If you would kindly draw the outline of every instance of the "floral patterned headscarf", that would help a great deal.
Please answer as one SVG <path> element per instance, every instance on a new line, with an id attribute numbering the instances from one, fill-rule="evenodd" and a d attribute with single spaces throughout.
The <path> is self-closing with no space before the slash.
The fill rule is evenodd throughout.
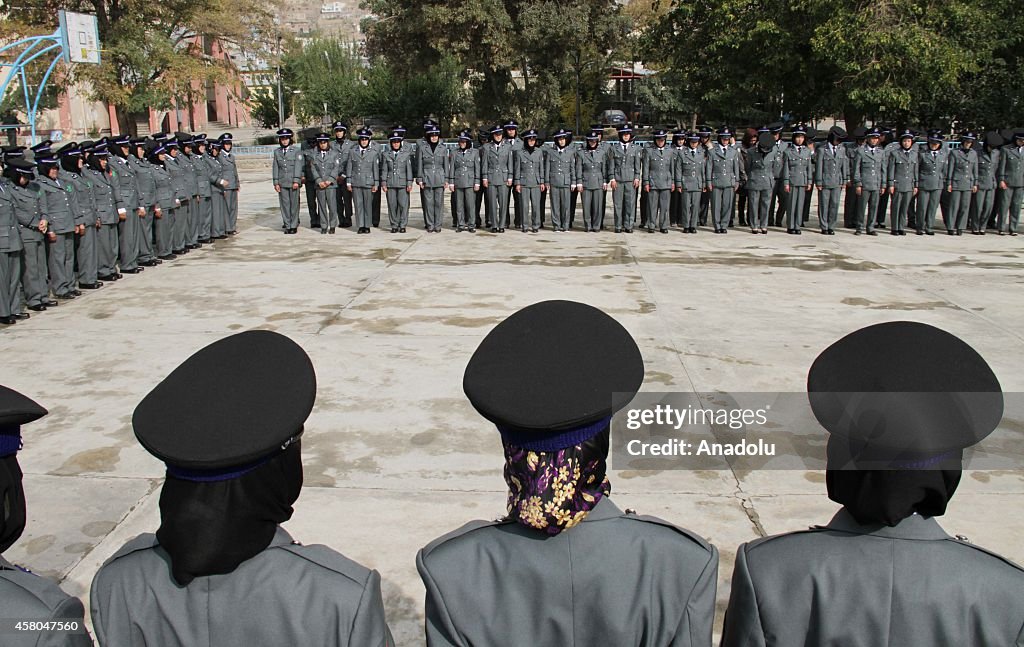
<path id="1" fill-rule="evenodd" d="M 608 429 L 578 445 L 550 452 L 535 451 L 504 443 L 505 460 L 504 477 L 509 488 L 508 503 L 508 516 L 519 523 L 553 536 L 581 522 L 602 497 L 610 494 L 611 486 L 606 475 L 606 459 L 608 451 Z"/>

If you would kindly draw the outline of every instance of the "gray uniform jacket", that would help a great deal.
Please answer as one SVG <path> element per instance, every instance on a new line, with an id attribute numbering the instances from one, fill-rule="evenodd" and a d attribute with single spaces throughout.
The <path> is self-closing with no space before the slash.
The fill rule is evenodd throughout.
<path id="1" fill-rule="evenodd" d="M 997 185 L 996 175 L 998 168 L 1001 150 L 995 148 L 989 152 L 982 151 L 978 153 L 978 170 L 977 183 L 980 190 L 995 189 Z"/>
<path id="2" fill-rule="evenodd" d="M 497 147 L 493 142 L 489 142 L 483 146 L 481 171 L 483 179 L 487 179 L 490 184 L 499 185 L 513 179 L 513 154 L 512 147 L 504 142 Z"/>
<path id="3" fill-rule="evenodd" d="M 812 157 L 812 153 L 808 147 L 794 145 L 787 148 L 784 155 L 781 177 L 784 186 L 804 187 L 812 183 L 814 164 Z"/>
<path id="4" fill-rule="evenodd" d="M 545 148 L 545 169 L 544 176 L 551 187 L 556 188 L 569 188 L 579 183 L 575 173 L 576 169 L 574 159 L 575 153 L 568 145 L 563 150 L 555 147 Z"/>
<path id="5" fill-rule="evenodd" d="M 42 193 L 40 197 L 40 208 L 44 218 L 48 221 L 49 230 L 58 234 L 71 233 L 77 223 L 77 200 L 75 196 L 75 185 L 63 179 L 55 181 L 48 177 L 44 176 L 38 179 L 37 183 Z"/>
<path id="6" fill-rule="evenodd" d="M 353 147 L 358 144 L 348 139 L 339 141 L 336 137 L 331 143 L 331 149 L 338 153 L 340 164 L 340 172 L 343 177 L 347 172 L 347 166 L 348 156 Z"/>
<path id="7" fill-rule="evenodd" d="M 741 173 L 739 161 L 739 154 L 735 148 L 729 147 L 724 148 L 719 145 L 714 145 L 708 153 L 707 172 L 707 177 L 709 184 L 716 188 L 730 188 L 739 183 Z"/>
<path id="8" fill-rule="evenodd" d="M 953 190 L 959 191 L 970 190 L 977 184 L 978 163 L 976 154 L 974 150 L 957 149 L 950 152 L 947 173 L 946 185 L 952 185 Z"/>
<path id="9" fill-rule="evenodd" d="M 239 179 L 237 171 L 235 156 L 227 151 L 222 151 L 218 156 L 217 160 L 221 164 L 222 170 L 222 175 L 224 179 L 228 180 L 228 184 L 224 190 L 237 190 L 239 187 Z"/>
<path id="10" fill-rule="evenodd" d="M 42 216 L 41 206 L 42 202 L 42 190 L 37 182 L 32 182 L 24 187 L 13 185 L 8 185 L 11 196 L 14 202 L 15 216 L 20 226 L 21 239 L 25 242 L 40 242 L 44 240 L 44 234 L 37 229 Z"/>
<path id="11" fill-rule="evenodd" d="M 480 153 L 469 146 L 464 150 L 457 148 L 450 151 L 450 157 L 448 166 L 449 172 L 448 182 L 461 189 L 470 188 L 481 183 Z"/>
<path id="12" fill-rule="evenodd" d="M 514 184 L 530 188 L 537 187 L 541 184 L 546 184 L 546 176 L 545 151 L 540 147 L 535 147 L 531 153 L 524 148 L 515 152 L 514 159 L 513 173 Z"/>
<path id="13" fill-rule="evenodd" d="M 181 152 L 176 159 L 183 172 L 183 180 L 185 184 L 187 192 L 190 197 L 199 195 L 199 191 L 197 174 L 193 163 L 194 157 Z"/>
<path id="14" fill-rule="evenodd" d="M 607 184 L 610 178 L 610 166 L 606 153 L 599 147 L 593 150 L 585 149 L 576 152 L 576 174 L 579 183 L 583 184 L 584 189 L 590 190 L 601 189 Z"/>
<path id="15" fill-rule="evenodd" d="M 176 193 L 174 189 L 172 177 L 165 159 L 165 166 L 151 164 L 152 173 L 156 187 L 156 205 L 161 207 L 162 211 L 175 208 Z"/>
<path id="16" fill-rule="evenodd" d="M 108 166 L 116 173 L 119 193 L 124 208 L 130 213 L 142 206 L 139 198 L 138 185 L 135 168 L 128 160 L 117 155 L 111 155 L 108 159 Z"/>
<path id="17" fill-rule="evenodd" d="M 448 150 L 444 144 L 439 142 L 436 147 L 432 150 L 428 142 L 418 146 L 416 157 L 416 178 L 429 188 L 443 187 L 447 179 L 448 173 Z"/>
<path id="18" fill-rule="evenodd" d="M 864 145 L 858 150 L 858 154 L 854 164 L 852 176 L 855 185 L 869 191 L 878 191 L 887 186 L 885 159 L 886 161 L 886 154 L 883 148 Z"/>
<path id="19" fill-rule="evenodd" d="M 715 603 L 718 552 L 698 536 L 656 518 L 624 513 L 605 496 L 579 525 L 550 538 L 513 521 L 493 522 L 474 521 L 430 543 L 417 554 L 417 567 L 426 589 L 426 634 L 428 647 L 474 647 L 591 645 L 605 647 L 628 647 L 710 645 Z"/>
<path id="20" fill-rule="evenodd" d="M 673 178 L 677 187 L 681 186 L 684 190 L 689 192 L 702 191 L 708 184 L 705 153 L 704 149 L 698 146 L 692 150 L 688 145 L 675 151 Z"/>
<path id="21" fill-rule="evenodd" d="M 191 196 L 187 182 L 184 176 L 184 169 L 179 160 L 179 159 L 168 154 L 164 160 L 165 167 L 171 179 L 171 183 L 176 198 L 180 200 L 182 204 L 186 203 Z M 181 152 L 177 155 L 181 157 Z"/>
<path id="22" fill-rule="evenodd" d="M 641 178 L 643 150 L 637 145 L 632 143 L 624 147 L 621 142 L 609 144 L 608 154 L 611 164 L 611 178 L 619 183 L 632 182 Z"/>
<path id="23" fill-rule="evenodd" d="M 778 154 L 777 148 L 773 148 L 766 152 L 755 146 L 746 150 L 743 157 L 747 179 L 746 188 L 752 191 L 769 191 L 773 189 L 775 184 L 774 171 Z"/>
<path id="24" fill-rule="evenodd" d="M 77 621 L 83 633 L 38 633 L 6 631 L 2 636 L 2 644 L 6 647 L 88 647 L 94 643 L 84 629 L 84 606 L 78 598 L 67 595 L 54 583 L 18 568 L 0 557 L 0 608 L 5 619 L 21 618 L 34 620 Z"/>
<path id="25" fill-rule="evenodd" d="M 737 553 L 730 600 L 723 628 L 722 647 L 749 646 L 793 647 L 835 645 L 844 647 L 989 645 L 1024 646 L 1024 571 L 1002 557 L 947 535 L 934 519 L 913 515 L 894 527 L 859 525 L 844 508 L 826 526 L 757 540 L 741 545 Z"/>
<path id="26" fill-rule="evenodd" d="M 0 187 L 0 252 L 18 252 L 24 248 L 21 235 L 19 231 L 21 228 L 16 214 L 17 206 L 10 184 L 2 183 Z"/>
<path id="27" fill-rule="evenodd" d="M 825 142 L 815 147 L 815 163 L 814 184 L 826 188 L 840 188 L 850 181 L 849 157 L 845 148 L 841 146 L 831 147 L 829 143 Z"/>
<path id="28" fill-rule="evenodd" d="M 158 646 L 163 647 L 251 647 L 259 645 L 318 647 L 386 647 L 394 644 L 385 620 L 378 574 L 323 546 L 304 546 L 294 543 L 288 533 L 279 527 L 269 547 L 228 574 L 195 578 L 188 586 L 178 586 L 170 576 L 169 559 L 152 534 L 142 534 L 125 545 L 100 568 L 91 585 L 90 606 L 96 637 L 102 647 Z"/>
<path id="29" fill-rule="evenodd" d="M 215 168 L 219 178 L 219 165 L 215 167 L 211 164 L 212 158 L 206 155 L 193 154 L 191 161 L 196 177 L 198 188 L 198 195 L 202 197 L 212 197 L 212 181 L 211 176 Z"/>
<path id="30" fill-rule="evenodd" d="M 383 185 L 391 188 L 404 189 L 413 185 L 415 178 L 415 172 L 413 166 L 413 154 L 409 147 L 403 145 L 397 153 L 389 147 L 382 153 L 384 166 L 383 173 Z"/>
<path id="31" fill-rule="evenodd" d="M 347 182 L 355 188 L 371 188 L 380 184 L 380 149 L 371 143 L 365 150 L 357 145 L 349 152 L 346 172 Z"/>
<path id="32" fill-rule="evenodd" d="M 783 141 L 779 140 L 775 146 L 775 150 L 777 153 L 775 160 L 775 167 L 773 170 L 775 179 L 780 181 L 783 168 L 783 160 L 786 150 L 791 146 L 790 142 Z"/>
<path id="33" fill-rule="evenodd" d="M 1008 187 L 1024 187 L 1024 149 L 1011 146 L 1006 146 L 1001 149 L 997 178 L 998 182 L 1005 182 Z"/>
<path id="34" fill-rule="evenodd" d="M 338 176 L 342 175 L 341 166 L 341 156 L 337 150 L 331 149 L 324 151 L 316 150 L 310 151 L 310 167 L 311 177 L 309 180 L 318 190 L 321 182 L 327 182 L 331 185 L 336 185 Z"/>
<path id="35" fill-rule="evenodd" d="M 138 199 L 139 205 L 148 209 L 154 205 L 156 201 L 156 185 L 151 164 L 146 160 L 141 160 L 131 156 L 128 161 L 128 165 L 133 171 L 136 182 Z"/>
<path id="36" fill-rule="evenodd" d="M 673 163 L 675 156 L 675 151 L 667 146 L 660 148 L 652 145 L 644 149 L 643 162 L 643 184 L 655 190 L 667 190 L 672 188 L 673 180 Z"/>
<path id="37" fill-rule="evenodd" d="M 917 187 L 919 153 L 913 146 L 909 150 L 905 150 L 901 147 L 889 154 L 888 169 L 887 173 L 888 187 L 893 188 L 898 192 L 908 192 Z"/>
<path id="38" fill-rule="evenodd" d="M 925 191 L 944 189 L 947 170 L 948 157 L 945 149 L 939 149 L 933 157 L 932 151 L 926 147 L 921 147 L 918 158 L 918 188 Z"/>
<path id="39" fill-rule="evenodd" d="M 118 189 L 118 180 L 109 173 L 105 173 L 89 168 L 84 170 L 91 183 L 96 217 L 105 225 L 117 224 L 119 220 L 118 209 L 124 208 L 122 204 Z"/>
<path id="40" fill-rule="evenodd" d="M 286 148 L 280 146 L 274 150 L 272 168 L 273 183 L 287 189 L 291 189 L 293 184 L 300 182 L 303 175 L 303 157 L 298 146 L 291 145 Z"/>

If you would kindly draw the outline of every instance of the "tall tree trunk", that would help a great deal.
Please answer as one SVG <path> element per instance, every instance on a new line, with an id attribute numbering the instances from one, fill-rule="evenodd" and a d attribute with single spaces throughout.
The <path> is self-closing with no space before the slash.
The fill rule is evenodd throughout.
<path id="1" fill-rule="evenodd" d="M 127 134 L 133 137 L 137 137 L 137 125 L 133 115 L 127 112 L 123 106 L 115 105 L 115 114 L 117 121 L 118 131 L 123 134 Z"/>
<path id="2" fill-rule="evenodd" d="M 864 115 L 861 111 L 848 106 L 843 111 L 844 122 L 848 133 L 852 132 L 855 128 L 863 123 Z"/>

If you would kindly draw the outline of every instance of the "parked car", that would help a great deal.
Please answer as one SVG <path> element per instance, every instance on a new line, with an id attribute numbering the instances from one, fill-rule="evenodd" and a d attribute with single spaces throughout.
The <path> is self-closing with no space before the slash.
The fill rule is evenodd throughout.
<path id="1" fill-rule="evenodd" d="M 605 127 L 615 127 L 627 123 L 627 118 L 625 113 L 620 110 L 611 109 L 602 111 L 596 121 Z"/>

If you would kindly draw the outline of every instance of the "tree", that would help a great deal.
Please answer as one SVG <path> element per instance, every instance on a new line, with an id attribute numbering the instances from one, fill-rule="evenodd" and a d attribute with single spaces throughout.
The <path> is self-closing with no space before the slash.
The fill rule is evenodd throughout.
<path id="1" fill-rule="evenodd" d="M 295 113 L 300 122 L 307 123 L 320 120 L 326 115 L 332 119 L 350 120 L 360 112 L 359 101 L 364 71 L 362 63 L 353 44 L 336 38 L 315 37 L 304 45 L 296 41 L 292 43 L 284 60 L 283 76 L 286 80 L 287 92 L 290 97 L 294 89 L 300 91 L 295 100 Z"/>
<path id="2" fill-rule="evenodd" d="M 25 28 L 51 30 L 56 27 L 56 10 L 64 9 L 96 15 L 102 51 L 101 65 L 77 65 L 71 69 L 69 81 L 88 81 L 93 99 L 106 102 L 114 106 L 121 131 L 135 133 L 133 114 L 151 107 L 165 109 L 205 97 L 207 83 L 234 80 L 236 73 L 229 62 L 209 55 L 204 45 L 215 40 L 244 52 L 268 52 L 276 34 L 273 18 L 278 0 L 119 0 L 18 0 L 10 5 L 11 15 L 18 17 L 18 23 L 6 18 L 0 25 L 6 33 L 21 34 Z"/>
<path id="3" fill-rule="evenodd" d="M 269 129 L 276 129 L 281 126 L 279 117 L 278 104 L 276 93 L 264 91 L 255 91 L 251 98 L 252 111 L 251 113 L 254 120 L 264 128 Z M 283 107 L 285 119 L 291 114 L 289 102 L 285 102 Z"/>

